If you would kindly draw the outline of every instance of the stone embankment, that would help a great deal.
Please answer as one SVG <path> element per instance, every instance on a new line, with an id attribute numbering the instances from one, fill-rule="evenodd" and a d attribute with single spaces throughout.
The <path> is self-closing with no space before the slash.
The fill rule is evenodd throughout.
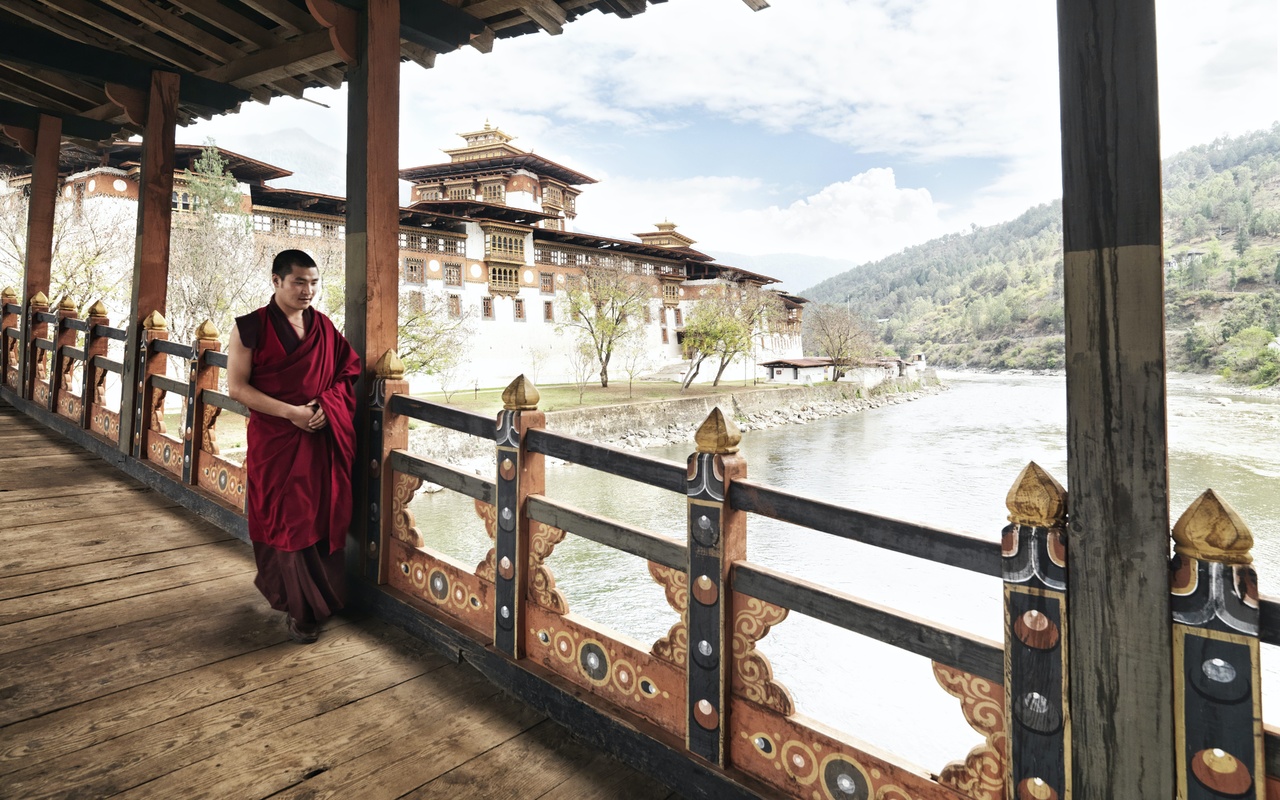
<path id="1" fill-rule="evenodd" d="M 946 388 L 932 375 L 922 380 L 891 380 L 869 392 L 852 385 L 832 384 L 737 392 L 702 397 L 558 411 L 547 413 L 547 429 L 630 450 L 636 450 L 683 442 L 693 445 L 694 432 L 716 406 L 731 414 L 742 431 L 747 431 L 809 422 L 814 420 L 898 404 L 934 394 Z M 493 469 L 493 442 L 429 425 L 410 430 L 410 451 L 486 474 Z"/>

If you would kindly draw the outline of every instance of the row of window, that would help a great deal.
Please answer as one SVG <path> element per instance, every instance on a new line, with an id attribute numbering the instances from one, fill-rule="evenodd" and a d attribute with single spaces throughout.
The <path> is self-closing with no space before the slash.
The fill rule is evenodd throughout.
<path id="1" fill-rule="evenodd" d="M 309 219 L 302 219 L 268 214 L 254 213 L 251 218 L 254 232 L 301 238 L 345 238 L 345 225 Z"/>
<path id="2" fill-rule="evenodd" d="M 646 276 L 661 275 L 683 275 L 683 269 L 676 265 L 640 261 L 624 256 L 606 255 L 577 251 L 568 251 L 544 247 L 535 247 L 535 263 L 562 266 L 570 265 L 579 267 L 594 266 L 620 269 L 627 273 L 638 273 Z"/>

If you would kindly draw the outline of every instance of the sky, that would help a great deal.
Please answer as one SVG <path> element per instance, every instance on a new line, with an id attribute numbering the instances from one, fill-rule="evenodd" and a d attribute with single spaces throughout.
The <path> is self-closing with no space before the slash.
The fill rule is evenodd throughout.
<path id="1" fill-rule="evenodd" d="M 667 218 L 705 250 L 757 256 L 784 253 L 864 263 L 945 233 L 994 224 L 1061 195 L 1055 2 L 1048 0 L 771 0 L 772 7 L 754 13 L 740 0 L 670 0 L 628 20 L 593 12 L 567 25 L 562 36 L 532 35 L 497 41 L 490 55 L 467 47 L 438 57 L 431 71 L 408 62 L 402 66 L 400 164 L 405 167 L 447 161 L 441 150 L 462 145 L 456 134 L 490 123 L 517 137 L 513 144 L 596 178 L 579 199 L 576 229 L 618 238 L 650 229 Z M 1157 0 L 1162 154 L 1168 155 L 1215 138 L 1268 127 L 1280 117 L 1280 0 Z M 211 137 L 222 147 L 293 169 L 296 176 L 274 184 L 342 193 L 346 89 L 307 91 L 310 102 L 281 98 L 178 131 L 180 141 L 198 144 Z"/>

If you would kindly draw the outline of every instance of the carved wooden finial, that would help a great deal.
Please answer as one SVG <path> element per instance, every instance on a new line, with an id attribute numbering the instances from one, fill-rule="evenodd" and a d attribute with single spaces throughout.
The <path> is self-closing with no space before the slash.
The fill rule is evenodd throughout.
<path id="1" fill-rule="evenodd" d="M 68 293 L 60 300 L 57 306 L 58 310 L 63 311 L 78 312 L 78 306 Z"/>
<path id="2" fill-rule="evenodd" d="M 1015 524 L 1048 528 L 1062 524 L 1067 514 L 1067 492 L 1057 480 L 1035 462 L 1029 462 L 1020 473 L 1007 494 L 1006 503 L 1009 513 L 1008 520 Z"/>
<path id="3" fill-rule="evenodd" d="M 49 299 L 42 291 L 38 291 L 34 297 L 32 297 L 30 302 L 34 306 L 43 306 L 47 308 L 49 304 Z"/>
<path id="4" fill-rule="evenodd" d="M 11 304 L 16 304 L 18 300 L 17 290 L 10 286 L 9 286 L 3 289 L 0 293 L 0 302 Z"/>
<path id="5" fill-rule="evenodd" d="M 196 337 L 200 340 L 219 340 L 220 336 L 220 331 L 211 320 L 207 319 L 199 325 L 196 330 Z"/>
<path id="6" fill-rule="evenodd" d="M 392 380 L 400 380 L 404 378 L 405 372 L 405 367 L 398 354 L 393 350 L 388 350 L 384 354 L 376 363 L 374 367 L 375 374 L 380 378 Z"/>
<path id="7" fill-rule="evenodd" d="M 1229 564 L 1248 564 L 1252 562 L 1251 549 L 1253 545 L 1253 538 L 1250 530 L 1234 509 L 1218 496 L 1213 490 L 1209 489 L 1197 498 L 1180 517 L 1173 528 L 1174 549 L 1176 553 L 1192 558 Z"/>
<path id="8" fill-rule="evenodd" d="M 540 399 L 540 393 L 534 383 L 521 374 L 510 383 L 503 392 L 502 397 L 505 410 L 518 411 L 527 411 L 536 410 Z"/>
<path id="9" fill-rule="evenodd" d="M 143 325 L 144 330 L 155 331 L 167 331 L 167 321 L 163 315 L 157 310 L 153 310 L 144 320 Z"/>
<path id="10" fill-rule="evenodd" d="M 694 435 L 698 453 L 714 453 L 724 455 L 736 453 L 742 437 L 741 432 L 732 420 L 724 415 L 717 405 L 711 412 Z"/>
<path id="11" fill-rule="evenodd" d="M 108 317 L 108 311 L 101 298 L 90 306 L 87 311 L 87 314 L 92 317 Z"/>

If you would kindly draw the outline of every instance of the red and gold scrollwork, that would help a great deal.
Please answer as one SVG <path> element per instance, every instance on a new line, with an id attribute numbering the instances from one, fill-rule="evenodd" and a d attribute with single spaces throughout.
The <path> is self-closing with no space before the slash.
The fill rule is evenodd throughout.
<path id="1" fill-rule="evenodd" d="M 735 667 L 733 688 L 734 692 L 751 701 L 787 716 L 794 714 L 794 704 L 788 690 L 774 680 L 770 663 L 755 647 L 756 642 L 766 636 L 772 627 L 786 619 L 789 610 L 755 598 L 735 593 L 734 597 L 736 610 L 732 637 L 732 644 Z"/>
<path id="2" fill-rule="evenodd" d="M 497 515 L 496 508 L 491 504 L 476 499 L 474 502 L 475 512 L 484 522 L 486 533 L 491 540 L 496 540 L 496 533 Z M 485 558 L 476 568 L 475 574 L 481 578 L 491 583 L 496 582 L 496 547 L 490 549 Z"/>
<path id="3" fill-rule="evenodd" d="M 149 429 L 161 433 L 166 433 L 167 429 L 164 418 L 164 403 L 166 394 L 165 390 L 157 387 L 151 387 L 151 412 Z"/>
<path id="4" fill-rule="evenodd" d="M 393 536 L 415 547 L 425 546 L 425 541 L 414 524 L 415 520 L 408 506 L 417 490 L 422 486 L 423 481 L 419 478 L 403 473 L 395 473 L 392 502 L 393 524 Z"/>
<path id="5" fill-rule="evenodd" d="M 654 580 L 664 588 L 665 595 L 668 603 L 680 616 L 680 620 L 672 626 L 667 635 L 655 642 L 651 650 L 653 655 L 677 665 L 687 664 L 688 648 L 687 613 L 689 598 L 688 575 L 682 570 L 677 570 L 649 561 L 649 571 Z"/>
<path id="6" fill-rule="evenodd" d="M 964 760 L 949 763 L 938 776 L 938 781 L 975 800 L 1005 800 L 1005 769 L 1008 745 L 1003 689 L 989 680 L 934 662 L 933 671 L 940 686 L 951 695 L 961 700 L 962 711 L 968 724 L 985 737 L 985 742 L 972 750 Z"/>
<path id="7" fill-rule="evenodd" d="M 222 409 L 216 406 L 205 405 L 203 409 L 203 429 L 202 440 L 200 444 L 202 451 L 215 455 L 220 455 L 220 448 L 217 442 L 217 433 L 216 426 L 219 415 Z"/>
<path id="8" fill-rule="evenodd" d="M 561 615 L 568 612 L 567 600 L 556 587 L 554 576 L 543 563 L 550 555 L 557 544 L 564 540 L 566 532 L 562 529 L 536 521 L 530 533 L 530 562 L 531 572 L 529 590 L 531 598 L 540 605 Z"/>

